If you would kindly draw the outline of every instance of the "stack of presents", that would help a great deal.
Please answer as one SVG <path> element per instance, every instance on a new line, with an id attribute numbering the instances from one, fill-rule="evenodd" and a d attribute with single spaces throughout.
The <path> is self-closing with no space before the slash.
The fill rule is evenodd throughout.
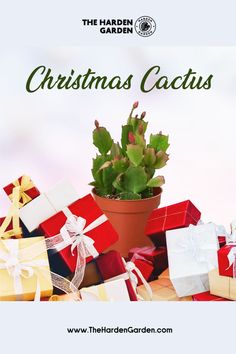
<path id="1" fill-rule="evenodd" d="M 28 176 L 25 175 L 3 188 L 11 201 L 7 216 L 0 219 L 0 301 L 21 300 L 48 301 L 223 301 L 236 300 L 236 256 L 235 229 L 229 236 L 224 229 L 212 223 L 204 224 L 200 222 L 201 212 L 189 201 L 183 202 L 154 210 L 147 221 L 146 230 L 147 247 L 132 247 L 124 259 L 117 251 L 112 249 L 118 239 L 118 235 L 107 218 L 99 208 L 91 195 L 79 198 L 77 192 L 69 182 L 61 182 L 45 193 L 41 193 Z"/>

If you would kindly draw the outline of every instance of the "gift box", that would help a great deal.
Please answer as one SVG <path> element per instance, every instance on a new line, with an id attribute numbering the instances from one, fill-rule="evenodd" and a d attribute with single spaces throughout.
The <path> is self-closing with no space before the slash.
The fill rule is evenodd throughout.
<path id="1" fill-rule="evenodd" d="M 0 232 L 0 238 L 4 238 L 3 235 L 4 234 L 5 234 L 5 238 L 21 238 L 22 236 L 22 229 L 20 225 L 20 220 L 19 222 L 19 226 L 15 227 L 13 227 L 13 225 L 12 221 L 11 221 L 8 226 L 7 226 L 2 235 L 1 229 Z M 1 217 L 0 220 L 0 230 L 5 220 L 5 217 Z"/>
<path id="2" fill-rule="evenodd" d="M 1 240 L 0 245 L 0 300 L 6 301 L 17 300 L 33 300 L 36 295 L 43 297 L 49 297 L 52 295 L 53 289 L 46 247 L 44 237 L 37 237 L 33 238 Z"/>
<path id="3" fill-rule="evenodd" d="M 216 268 L 218 263 L 217 259 L 218 241 L 216 230 L 214 224 L 204 224 L 206 225 L 192 226 L 185 228 L 167 231 L 166 235 L 167 239 L 167 243 L 169 266 L 170 278 L 179 297 L 186 296 L 203 292 L 209 290 L 208 272 L 212 269 Z"/>
<path id="4" fill-rule="evenodd" d="M 233 278 L 219 275 L 219 271 L 218 269 L 214 269 L 209 272 L 209 276 L 210 292 L 213 295 L 221 297 L 232 300 L 236 300 L 236 278 Z"/>
<path id="5" fill-rule="evenodd" d="M 30 177 L 26 175 L 24 175 L 19 178 L 13 182 L 9 184 L 3 188 L 6 193 L 9 197 L 12 202 L 13 198 L 13 189 L 16 187 L 20 187 L 20 195 L 19 200 L 21 208 L 23 206 L 34 199 L 40 195 L 40 193 L 38 189 L 34 184 Z"/>
<path id="6" fill-rule="evenodd" d="M 188 296 L 180 298 L 177 295 L 170 280 L 162 278 L 163 279 L 158 279 L 151 282 L 149 284 L 151 287 L 153 295 L 152 296 L 152 301 L 192 301 L 192 297 Z M 138 285 L 137 292 L 138 294 L 141 298 L 142 299 L 146 301 L 150 301 L 150 298 L 148 293 L 146 289 L 143 285 L 139 286 Z"/>
<path id="7" fill-rule="evenodd" d="M 97 266 L 99 274 L 100 274 L 104 282 L 111 281 L 120 277 L 121 278 L 123 277 L 125 281 L 129 295 L 131 301 L 137 301 L 137 298 L 136 293 L 132 285 L 130 280 L 127 276 L 127 271 L 125 267 L 125 263 L 122 259 L 120 255 L 117 251 L 112 250 L 104 254 L 101 254 L 98 258 L 97 257 L 95 262 Z"/>
<path id="8" fill-rule="evenodd" d="M 206 291 L 208 292 L 204 292 L 202 293 L 196 294 L 192 296 L 194 302 L 195 301 L 230 301 L 230 300 L 217 296 L 211 294 L 210 291 Z"/>
<path id="9" fill-rule="evenodd" d="M 23 237 L 22 236 L 22 229 L 20 225 L 19 212 L 19 205 L 20 191 L 20 187 L 15 187 L 12 194 L 12 203 L 7 214 L 5 218 L 0 218 L 0 239 L 19 238 Z"/>
<path id="10" fill-rule="evenodd" d="M 162 247 L 156 248 L 152 246 L 149 246 L 145 247 L 139 247 L 130 249 L 128 256 L 130 260 L 132 258 L 136 255 L 143 257 L 148 261 L 152 263 L 154 267 L 154 276 L 156 276 L 160 274 L 167 268 L 168 268 L 168 262 L 167 251 L 166 247 Z"/>
<path id="11" fill-rule="evenodd" d="M 75 190 L 71 184 L 66 181 L 62 181 L 56 185 L 46 193 L 40 195 L 29 203 L 24 206 L 20 209 L 20 218 L 30 233 L 31 232 L 38 228 L 39 224 L 46 220 L 65 207 L 78 199 L 78 194 Z"/>
<path id="12" fill-rule="evenodd" d="M 144 258 L 141 257 L 136 259 L 134 258 L 131 259 L 131 260 L 134 264 L 140 271 L 145 280 L 148 281 L 151 279 L 154 269 L 154 267 L 150 261 L 148 261 Z M 138 285 L 142 285 L 142 280 L 139 276 L 137 272 L 136 273 L 134 269 L 134 273 L 137 277 L 138 281 Z"/>
<path id="13" fill-rule="evenodd" d="M 234 277 L 236 276 L 236 244 L 229 244 L 224 246 L 218 250 L 218 262 L 219 274 L 223 276 Z"/>
<path id="14" fill-rule="evenodd" d="M 166 231 L 174 229 L 183 228 L 188 226 L 191 224 L 196 225 L 200 219 L 201 215 L 200 211 L 196 208 L 190 200 L 185 201 L 165 207 L 154 210 L 150 216 L 147 223 L 146 228 L 146 234 L 152 241 L 156 247 L 166 246 Z"/>
<path id="15" fill-rule="evenodd" d="M 66 242 L 64 246 L 57 245 L 55 248 L 60 249 L 57 253 L 49 254 L 51 268 L 54 272 L 64 276 L 75 271 L 77 262 L 77 247 L 73 250 L 73 245 L 76 245 L 81 235 L 87 241 L 89 246 L 93 248 L 95 255 L 90 255 L 86 256 L 86 262 L 89 262 L 118 240 L 118 235 L 110 223 L 96 203 L 90 194 L 80 199 L 79 199 L 65 208 L 40 224 L 40 229 L 48 239 L 61 234 L 63 229 L 68 236 L 68 245 Z M 71 223 L 70 216 L 75 218 L 73 226 Z M 75 227 L 74 232 L 66 228 L 70 228 Z M 70 233 L 72 232 L 73 236 L 74 237 L 70 238 Z"/>
<path id="16" fill-rule="evenodd" d="M 80 289 L 80 294 L 82 301 L 108 301 L 112 302 L 117 301 L 130 301 L 129 295 L 126 284 L 124 279 L 119 279 L 117 280 L 111 281 L 95 286 Z"/>
<path id="17" fill-rule="evenodd" d="M 221 248 L 226 245 L 226 236 L 218 236 L 219 247 Z"/>

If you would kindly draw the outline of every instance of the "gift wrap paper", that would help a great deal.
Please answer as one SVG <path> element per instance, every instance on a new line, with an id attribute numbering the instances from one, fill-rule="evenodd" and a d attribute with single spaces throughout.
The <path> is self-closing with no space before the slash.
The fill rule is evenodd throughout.
<path id="1" fill-rule="evenodd" d="M 209 290 L 208 272 L 217 267 L 218 262 L 217 257 L 217 251 L 219 247 L 218 240 L 214 224 L 204 224 L 206 225 L 192 226 L 186 228 L 168 231 L 166 232 L 167 240 L 168 255 L 170 278 L 178 296 L 187 296 L 203 292 Z"/>
<path id="2" fill-rule="evenodd" d="M 153 292 L 152 301 L 192 301 L 192 297 L 191 296 L 181 297 L 183 298 L 178 297 L 172 284 L 170 280 L 168 279 L 163 278 L 161 279 L 155 280 L 149 283 Z M 150 298 L 144 286 L 145 285 L 142 285 L 137 287 L 137 292 L 140 297 L 144 300 L 146 301 L 150 301 Z"/>
<path id="3" fill-rule="evenodd" d="M 209 272 L 210 293 L 217 296 L 232 300 L 236 300 L 236 278 L 233 278 L 219 275 L 219 269 L 215 269 Z"/>
<path id="4" fill-rule="evenodd" d="M 15 294 L 14 284 L 13 277 L 9 275 L 8 270 L 0 269 L 0 301 L 29 300 L 33 300 L 34 298 L 37 286 L 37 280 L 40 285 L 40 293 L 41 297 L 49 297 L 53 294 L 53 289 L 49 266 L 48 257 L 45 243 L 45 250 L 39 255 L 32 260 L 44 260 L 47 264 L 47 266 L 37 267 L 32 267 L 34 270 L 34 274 L 30 277 L 26 278 L 21 276 L 20 278 L 23 290 L 23 294 Z M 15 240 L 0 241 L 0 250 L 7 252 L 6 242 L 18 242 L 18 247 L 19 251 L 30 246 L 36 245 L 39 241 L 42 247 L 42 241 L 44 241 L 44 237 L 33 237 L 35 238 L 30 238 Z M 29 262 L 33 259 L 27 257 L 26 262 Z M 4 261 L 0 259 L 0 265 Z"/>
<path id="5" fill-rule="evenodd" d="M 80 290 L 80 294 L 82 301 L 108 301 L 112 302 L 117 301 L 130 301 L 129 295 L 125 281 L 123 279 L 119 279 L 117 280 L 111 281 L 106 283 L 95 286 L 84 288 Z"/>

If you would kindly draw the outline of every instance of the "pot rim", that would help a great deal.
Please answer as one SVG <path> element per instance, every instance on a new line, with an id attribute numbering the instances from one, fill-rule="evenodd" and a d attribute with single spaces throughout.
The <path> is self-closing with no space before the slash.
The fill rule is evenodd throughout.
<path id="1" fill-rule="evenodd" d="M 127 202 L 132 203 L 137 202 L 141 202 L 149 200 L 153 200 L 160 196 L 162 194 L 163 190 L 161 187 L 155 187 L 158 188 L 160 190 L 160 194 L 159 192 L 158 194 L 151 197 L 140 199 L 127 200 L 123 199 L 112 199 L 97 195 L 95 191 L 95 188 L 92 189 L 92 193 L 97 196 L 97 197 L 102 199 L 105 200 L 113 202 L 120 202 L 122 203 Z"/>

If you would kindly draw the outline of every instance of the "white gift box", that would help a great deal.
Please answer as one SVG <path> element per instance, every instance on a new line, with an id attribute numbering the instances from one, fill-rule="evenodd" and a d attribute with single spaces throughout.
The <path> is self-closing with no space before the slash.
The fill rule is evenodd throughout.
<path id="1" fill-rule="evenodd" d="M 178 297 L 187 296 L 207 291 L 209 290 L 208 272 L 218 266 L 217 253 L 219 246 L 215 225 L 211 223 L 212 224 L 207 224 L 195 226 L 191 225 L 191 227 L 167 231 L 166 234 L 169 268 L 170 278 L 178 296 Z"/>
<path id="2" fill-rule="evenodd" d="M 52 216 L 75 201 L 79 198 L 78 194 L 74 188 L 69 182 L 65 181 L 61 181 L 52 188 L 47 192 L 37 197 L 20 209 L 20 218 L 24 224 L 27 228 L 29 232 L 31 232 L 38 228 L 39 224 Z"/>
<path id="3" fill-rule="evenodd" d="M 130 299 L 126 284 L 124 279 L 120 279 L 116 280 L 103 283 L 99 285 L 80 289 L 80 294 L 83 301 L 107 301 L 111 302 L 116 301 L 130 301 Z"/>

